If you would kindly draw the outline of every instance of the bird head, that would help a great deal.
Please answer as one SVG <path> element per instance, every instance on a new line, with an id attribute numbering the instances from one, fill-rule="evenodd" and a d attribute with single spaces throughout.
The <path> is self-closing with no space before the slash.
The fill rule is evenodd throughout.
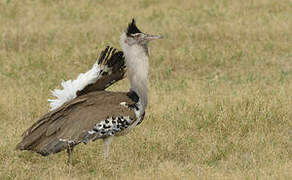
<path id="1" fill-rule="evenodd" d="M 129 24 L 127 29 L 125 33 L 121 35 L 121 43 L 124 43 L 128 45 L 128 46 L 139 45 L 143 46 L 147 45 L 149 41 L 156 39 L 160 39 L 163 37 L 159 35 L 152 35 L 141 32 L 136 25 L 134 18 L 133 18 L 131 23 Z"/>

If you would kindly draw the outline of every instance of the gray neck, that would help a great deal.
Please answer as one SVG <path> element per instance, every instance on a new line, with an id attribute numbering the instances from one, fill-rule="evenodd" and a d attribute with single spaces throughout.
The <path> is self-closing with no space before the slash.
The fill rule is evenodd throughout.
<path id="1" fill-rule="evenodd" d="M 134 46 L 129 46 L 129 48 L 126 52 L 124 51 L 126 58 L 126 62 L 128 70 L 128 76 L 130 83 L 130 90 L 136 92 L 139 98 L 139 100 L 137 104 L 139 108 L 141 115 L 143 114 L 147 106 L 148 101 L 147 92 L 147 81 L 149 64 L 148 55 L 148 50 L 147 45 L 143 46 L 137 45 L 132 45 Z"/>

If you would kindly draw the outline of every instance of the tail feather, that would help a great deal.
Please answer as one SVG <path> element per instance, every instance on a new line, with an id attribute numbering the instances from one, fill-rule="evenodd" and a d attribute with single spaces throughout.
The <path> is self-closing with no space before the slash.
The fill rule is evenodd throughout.
<path id="1" fill-rule="evenodd" d="M 97 91 L 105 89 L 114 83 L 122 79 L 124 76 L 126 70 L 125 65 L 123 53 L 124 52 L 118 51 L 114 48 L 107 46 L 101 53 L 99 58 L 93 66 L 89 71 L 85 73 L 81 73 L 75 80 L 62 81 L 61 85 L 64 89 L 56 89 L 52 91 L 52 95 L 56 97 L 56 99 L 49 99 L 50 104 L 51 108 L 51 111 L 61 106 L 65 103 L 83 94 L 93 91 Z"/>

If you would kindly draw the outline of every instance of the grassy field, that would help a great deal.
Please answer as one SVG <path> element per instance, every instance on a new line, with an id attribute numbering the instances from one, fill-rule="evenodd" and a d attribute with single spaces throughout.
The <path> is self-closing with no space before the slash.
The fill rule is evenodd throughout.
<path id="1" fill-rule="evenodd" d="M 151 0 L 86 0 L 82 1 L 64 0 L 46 0 L 32 1 L 0 0 L 0 179 L 164 179 L 292 179 L 292 0 L 286 0 L 195 0 L 171 0 L 167 1 Z M 15 151 L 15 146 L 21 139 L 21 133 L 40 117 L 49 110 L 47 99 L 52 97 L 49 90 L 60 87 L 60 81 L 75 78 L 79 73 L 87 71 L 92 65 L 102 49 L 108 44 L 119 48 L 119 36 L 126 28 L 132 17 L 136 18 L 137 24 L 143 32 L 164 35 L 164 39 L 150 44 L 149 104 L 144 123 L 126 136 L 114 139 L 108 160 L 103 159 L 103 141 L 78 146 L 74 153 L 73 166 L 66 165 L 67 156 L 65 152 L 43 158 L 36 153 Z M 126 79 L 114 85 L 111 90 L 127 91 L 129 86 Z"/>

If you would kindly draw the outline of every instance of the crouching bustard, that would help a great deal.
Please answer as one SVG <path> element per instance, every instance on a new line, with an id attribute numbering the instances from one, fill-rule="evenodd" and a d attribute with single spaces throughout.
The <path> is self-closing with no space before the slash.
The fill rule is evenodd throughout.
<path id="1" fill-rule="evenodd" d="M 108 47 L 103 51 L 91 70 L 78 76 L 76 80 L 70 80 L 62 83 L 63 89 L 59 89 L 52 91 L 53 95 L 58 98 L 50 101 L 51 111 L 42 117 L 23 133 L 23 140 L 17 145 L 17 149 L 24 150 L 32 150 L 44 156 L 64 150 L 68 150 L 69 160 L 74 146 L 80 143 L 86 143 L 92 140 L 103 139 L 105 145 L 104 154 L 107 158 L 109 151 L 109 147 L 113 137 L 123 135 L 131 129 L 142 122 L 147 104 L 147 80 L 149 64 L 148 49 L 148 43 L 150 40 L 162 38 L 158 35 L 151 35 L 143 33 L 138 29 L 133 18 L 125 33 L 120 36 L 120 42 L 123 52 L 117 50 L 113 48 Z M 131 86 L 129 92 L 117 92 L 105 91 L 106 88 L 123 78 L 127 67 L 128 73 L 128 78 Z"/>

